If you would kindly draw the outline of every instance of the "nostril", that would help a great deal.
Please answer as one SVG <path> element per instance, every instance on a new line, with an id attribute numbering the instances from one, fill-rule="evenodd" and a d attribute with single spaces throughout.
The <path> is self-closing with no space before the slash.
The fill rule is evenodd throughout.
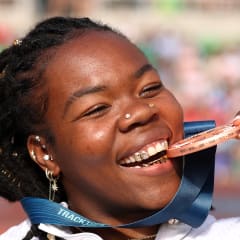
<path id="1" fill-rule="evenodd" d="M 131 130 L 136 128 L 142 125 L 143 124 L 138 123 L 135 123 L 131 124 L 129 127 L 128 125 L 127 131 L 131 131 Z"/>
<path id="2" fill-rule="evenodd" d="M 136 128 L 138 128 L 142 126 L 144 126 L 151 123 L 152 122 L 156 121 L 158 119 L 158 115 L 157 114 L 153 114 L 149 117 L 145 117 L 140 119 L 141 118 L 135 119 L 136 120 L 130 118 L 129 120 L 128 118 L 128 122 L 125 128 L 125 131 L 130 131 Z M 134 116 L 131 117 L 134 118 Z"/>

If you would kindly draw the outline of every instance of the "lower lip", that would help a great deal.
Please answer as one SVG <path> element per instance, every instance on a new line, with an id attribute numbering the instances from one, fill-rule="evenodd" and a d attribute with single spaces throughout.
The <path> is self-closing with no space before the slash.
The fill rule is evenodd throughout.
<path id="1" fill-rule="evenodd" d="M 144 167 L 122 167 L 124 170 L 131 171 L 131 174 L 136 174 L 150 176 L 155 176 L 162 175 L 166 174 L 170 172 L 174 169 L 174 165 L 172 160 L 168 159 L 166 162 L 160 163 L 156 163 L 152 165 Z"/>

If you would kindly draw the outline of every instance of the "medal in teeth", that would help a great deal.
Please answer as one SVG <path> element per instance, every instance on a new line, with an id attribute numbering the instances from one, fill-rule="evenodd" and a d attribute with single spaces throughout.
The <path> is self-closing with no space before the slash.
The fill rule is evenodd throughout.
<path id="1" fill-rule="evenodd" d="M 161 162 L 159 163 L 165 162 L 167 158 L 165 155 L 148 163 L 145 162 L 145 164 L 143 161 L 163 151 L 166 151 L 168 147 L 168 145 L 167 141 L 160 141 L 162 142 L 158 142 L 147 147 L 146 150 L 142 150 L 138 152 L 135 153 L 127 158 L 122 160 L 120 163 L 121 165 L 125 166 L 129 165 L 131 168 L 131 164 L 134 168 L 134 162 L 135 164 L 135 165 L 142 162 L 142 166 L 144 167 L 149 166 L 157 162 Z M 135 167 L 139 167 L 138 165 Z"/>

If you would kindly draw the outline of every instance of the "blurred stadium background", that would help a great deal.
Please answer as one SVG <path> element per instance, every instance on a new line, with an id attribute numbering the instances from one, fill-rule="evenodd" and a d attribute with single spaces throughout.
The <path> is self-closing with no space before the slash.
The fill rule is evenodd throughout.
<path id="1" fill-rule="evenodd" d="M 0 51 L 13 42 L 15 38 L 20 38 L 39 21 L 48 17 L 57 15 L 74 16 L 88 16 L 107 23 L 123 32 L 144 51 L 160 74 L 167 87 L 173 91 L 185 109 L 185 121 L 215 119 L 218 126 L 231 120 L 240 109 L 240 26 L 240 0 L 78 0 L 0 0 Z M 216 209 L 214 213 L 217 217 L 224 217 L 240 215 L 240 147 L 239 142 L 233 140 L 218 146 L 216 168 L 214 200 L 213 204 Z M 9 203 L 0 198 L 0 233 L 9 227 L 20 222 L 26 216 L 19 203 Z"/>

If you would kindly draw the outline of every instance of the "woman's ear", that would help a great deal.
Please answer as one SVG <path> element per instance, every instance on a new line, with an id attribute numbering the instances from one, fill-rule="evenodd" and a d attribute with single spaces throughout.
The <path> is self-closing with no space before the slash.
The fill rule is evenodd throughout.
<path id="1" fill-rule="evenodd" d="M 28 138 L 27 142 L 27 146 L 29 154 L 32 160 L 38 164 L 44 171 L 47 169 L 53 172 L 53 176 L 58 176 L 60 173 L 60 168 L 56 161 L 53 158 L 53 156 L 50 150 L 50 147 L 48 147 L 47 142 L 44 138 L 37 135 L 30 135 Z"/>

